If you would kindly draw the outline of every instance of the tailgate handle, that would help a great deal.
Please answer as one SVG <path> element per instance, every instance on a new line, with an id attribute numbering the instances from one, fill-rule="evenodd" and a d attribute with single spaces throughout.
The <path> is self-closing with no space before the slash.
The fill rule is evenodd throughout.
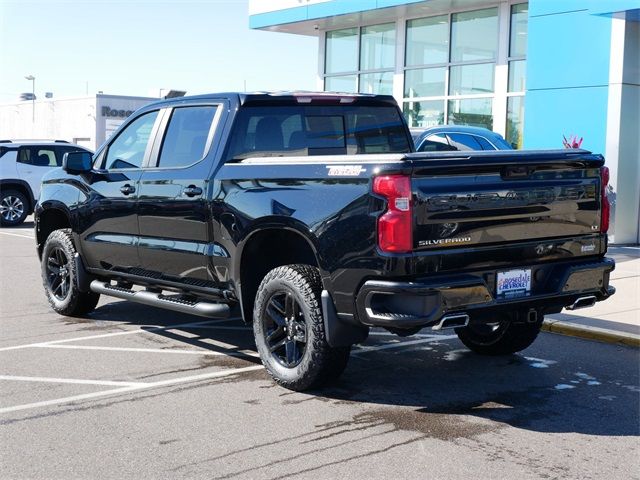
<path id="1" fill-rule="evenodd" d="M 509 166 L 504 168 L 501 176 L 504 178 L 527 178 L 531 176 L 535 171 L 535 167 L 521 166 Z"/>

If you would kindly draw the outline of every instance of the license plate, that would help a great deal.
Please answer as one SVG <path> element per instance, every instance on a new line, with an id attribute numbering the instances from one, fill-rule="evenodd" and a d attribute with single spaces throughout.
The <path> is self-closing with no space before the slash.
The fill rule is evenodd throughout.
<path id="1" fill-rule="evenodd" d="M 496 292 L 498 297 L 503 298 L 511 298 L 529 295 L 531 287 L 531 269 L 516 269 L 497 273 L 497 277 Z"/>

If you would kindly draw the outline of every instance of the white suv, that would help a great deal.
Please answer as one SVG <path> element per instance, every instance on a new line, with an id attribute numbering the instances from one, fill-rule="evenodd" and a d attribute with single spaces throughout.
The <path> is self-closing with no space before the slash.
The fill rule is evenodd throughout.
<path id="1" fill-rule="evenodd" d="M 91 152 L 83 147 L 59 140 L 53 141 L 22 141 L 0 140 L 0 225 L 5 226 L 15 226 L 21 224 L 28 215 L 32 213 L 40 194 L 40 184 L 44 175 L 51 170 L 61 166 L 63 155 L 68 152 L 81 150 Z"/>

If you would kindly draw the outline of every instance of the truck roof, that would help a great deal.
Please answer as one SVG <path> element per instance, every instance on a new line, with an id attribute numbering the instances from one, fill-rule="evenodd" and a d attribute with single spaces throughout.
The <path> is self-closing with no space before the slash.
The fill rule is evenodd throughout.
<path id="1" fill-rule="evenodd" d="M 395 99 L 389 95 L 380 95 L 356 93 L 332 92 L 292 91 L 280 91 L 268 92 L 223 92 L 181 97 L 163 100 L 149 104 L 154 106 L 187 102 L 195 100 L 204 100 L 225 98 L 238 101 L 240 105 L 246 106 L 251 105 L 272 105 L 325 104 L 382 105 L 397 106 Z"/>

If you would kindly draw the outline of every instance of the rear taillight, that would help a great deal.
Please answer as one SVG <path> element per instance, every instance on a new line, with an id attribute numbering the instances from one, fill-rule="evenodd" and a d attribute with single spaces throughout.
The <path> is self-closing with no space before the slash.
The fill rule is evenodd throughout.
<path id="1" fill-rule="evenodd" d="M 607 189 L 610 176 L 608 167 L 601 167 L 600 171 L 601 181 L 601 218 L 600 233 L 607 233 L 609 228 L 610 210 L 610 205 L 609 201 L 607 197 Z"/>
<path id="2" fill-rule="evenodd" d="M 413 247 L 412 234 L 412 210 L 410 177 L 403 175 L 387 175 L 374 178 L 373 185 L 373 192 L 384 197 L 387 201 L 387 210 L 377 221 L 378 237 L 378 246 L 383 252 L 398 253 L 406 253 L 412 251 Z"/>

